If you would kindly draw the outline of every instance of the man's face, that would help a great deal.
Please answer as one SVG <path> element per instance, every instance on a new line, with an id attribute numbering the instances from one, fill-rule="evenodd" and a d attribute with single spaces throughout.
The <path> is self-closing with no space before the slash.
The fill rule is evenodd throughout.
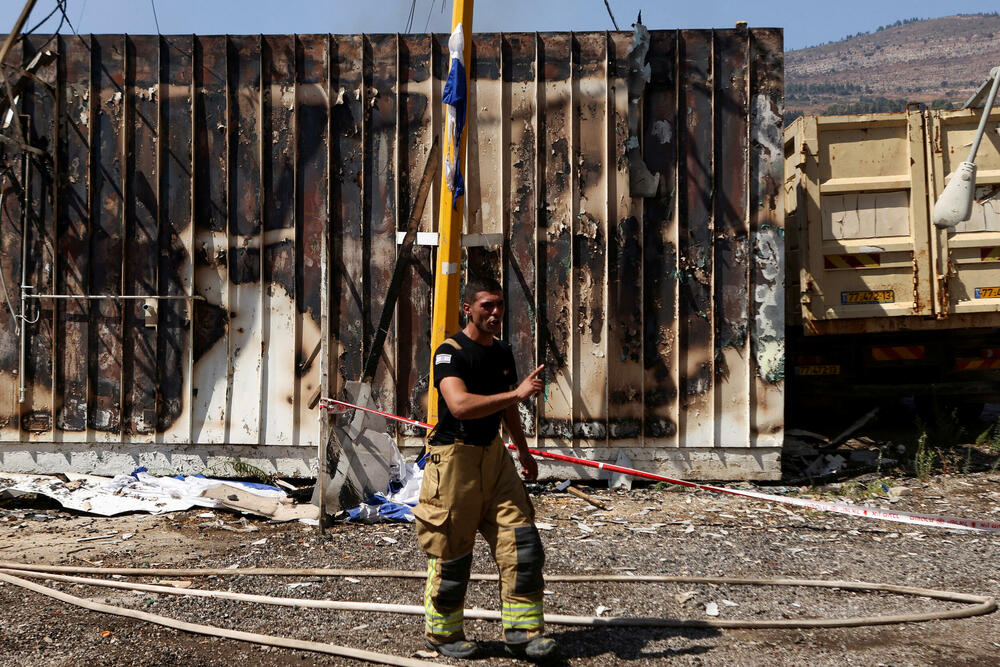
<path id="1" fill-rule="evenodd" d="M 490 335 L 495 335 L 499 332 L 505 309 L 505 302 L 502 294 L 482 291 L 476 293 L 473 303 L 463 303 L 463 311 L 469 320 L 481 331 Z"/>

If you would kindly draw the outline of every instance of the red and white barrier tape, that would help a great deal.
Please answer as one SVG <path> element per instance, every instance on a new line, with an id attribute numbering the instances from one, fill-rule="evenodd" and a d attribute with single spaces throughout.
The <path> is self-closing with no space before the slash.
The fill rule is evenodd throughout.
<path id="1" fill-rule="evenodd" d="M 703 490 L 854 516 L 932 527 L 987 532 L 1000 532 L 1000 522 L 965 518 L 896 511 L 874 507 L 812 500 L 706 485 L 606 463 L 593 461 L 535 449 L 528 449 L 531 454 L 538 457 L 567 462 L 656 481 L 680 485 Z M 427 429 L 434 428 L 430 424 L 330 398 L 320 398 L 320 407 L 335 412 L 345 412 L 351 409 L 357 409 L 403 423 Z M 507 443 L 508 449 L 516 449 L 514 445 Z"/>

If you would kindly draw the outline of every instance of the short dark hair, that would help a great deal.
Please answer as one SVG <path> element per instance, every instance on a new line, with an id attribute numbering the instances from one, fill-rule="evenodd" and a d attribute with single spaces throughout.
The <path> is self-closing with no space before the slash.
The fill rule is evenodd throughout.
<path id="1" fill-rule="evenodd" d="M 463 291 L 463 303 L 474 303 L 476 296 L 479 292 L 487 292 L 493 294 L 503 294 L 503 287 L 497 280 L 491 277 L 477 277 L 469 280 Z"/>

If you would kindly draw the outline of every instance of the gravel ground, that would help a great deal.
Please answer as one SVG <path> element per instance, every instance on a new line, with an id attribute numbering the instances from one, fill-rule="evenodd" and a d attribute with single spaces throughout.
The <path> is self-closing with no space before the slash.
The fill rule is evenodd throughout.
<path id="1" fill-rule="evenodd" d="M 625 491 L 589 490 L 610 508 L 604 513 L 574 497 L 540 486 L 534 500 L 547 551 L 546 574 L 652 574 L 832 579 L 902 584 L 1000 597 L 1000 537 L 859 519 L 704 492 L 651 486 Z M 324 534 L 301 523 L 279 524 L 223 512 L 190 511 L 161 516 L 135 515 L 105 518 L 77 515 L 42 504 L 7 500 L 0 507 L 0 560 L 30 563 L 142 567 L 314 567 L 421 570 L 426 566 L 410 525 L 335 525 Z M 595 629 L 551 625 L 569 665 L 658 664 L 997 664 L 1000 647 L 995 614 L 975 618 L 884 626 L 819 630 Z M 349 659 L 199 636 L 79 608 L 8 584 L 0 584 L 0 665 L 222 665 L 359 664 Z M 718 606 L 718 619 L 765 619 L 883 615 L 955 608 L 957 604 L 892 594 L 794 587 L 672 584 L 548 582 L 545 611 L 561 614 L 709 619 L 707 607 Z M 268 606 L 47 582 L 49 586 L 85 598 L 195 622 L 409 656 L 422 651 L 421 617 Z M 422 581 L 414 579 L 231 576 L 186 578 L 192 587 L 281 596 L 420 604 Z M 901 510 L 1000 519 L 1000 476 L 992 472 L 894 481 L 910 490 L 891 505 L 887 498 L 861 498 L 856 501 Z M 503 654 L 496 622 L 468 621 L 467 634 L 484 642 L 487 655 L 475 665 L 516 665 Z M 467 605 L 497 609 L 496 583 L 473 582 Z M 495 573 L 484 543 L 478 542 L 473 571 Z M 793 492 L 834 501 L 847 487 L 797 490 Z"/>

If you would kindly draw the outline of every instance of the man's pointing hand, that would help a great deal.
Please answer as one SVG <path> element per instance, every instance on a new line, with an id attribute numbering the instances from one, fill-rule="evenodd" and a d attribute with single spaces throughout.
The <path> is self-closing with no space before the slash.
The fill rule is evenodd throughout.
<path id="1" fill-rule="evenodd" d="M 516 393 L 520 400 L 524 400 L 536 395 L 544 389 L 544 382 L 539 376 L 541 372 L 544 368 L 544 364 L 540 365 L 525 378 L 516 389 Z"/>

